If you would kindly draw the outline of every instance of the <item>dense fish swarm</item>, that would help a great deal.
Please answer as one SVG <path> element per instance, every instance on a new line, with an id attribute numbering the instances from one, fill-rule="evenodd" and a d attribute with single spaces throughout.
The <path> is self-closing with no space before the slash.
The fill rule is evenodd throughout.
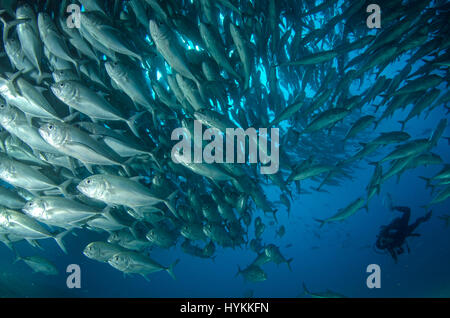
<path id="1" fill-rule="evenodd" d="M 179 244 L 184 253 L 212 260 L 221 248 L 248 248 L 257 254 L 255 261 L 237 272 L 250 282 L 267 280 L 263 265 L 269 262 L 290 264 L 293 259 L 283 256 L 278 246 L 261 240 L 267 222 L 275 222 L 282 205 L 290 212 L 292 198 L 317 191 L 329 191 L 351 177 L 360 165 L 370 163 L 374 172 L 366 189 L 345 207 L 320 222 L 320 226 L 344 220 L 365 208 L 386 180 L 420 166 L 435 164 L 443 166 L 438 175 L 423 177 L 436 194 L 426 207 L 447 200 L 450 194 L 450 168 L 434 150 L 448 125 L 445 117 L 426 137 L 414 138 L 408 128 L 410 120 L 417 116 L 425 120 L 432 110 L 448 111 L 449 92 L 450 3 L 443 1 L 377 1 L 382 11 L 381 28 L 372 29 L 367 26 L 367 7 L 371 1 L 307 1 L 285 0 L 250 1 L 228 0 L 140 0 L 120 1 L 81 0 L 77 1 L 0 1 L 3 27 L 0 87 L 1 154 L 0 161 L 0 240 L 13 250 L 16 242 L 24 240 L 39 248 L 39 240 L 52 239 L 67 253 L 63 240 L 74 239 L 86 230 L 105 233 L 104 241 L 92 242 L 83 249 L 86 257 L 109 264 L 123 273 L 146 275 L 165 270 L 175 279 L 173 268 L 179 261 L 164 265 L 151 258 L 153 249 L 172 249 Z M 279 150 L 279 170 L 274 174 L 260 174 L 261 163 L 211 163 L 173 162 L 173 130 L 182 127 L 194 132 L 194 121 L 223 132 L 228 128 L 279 128 L 279 144 L 270 151 Z M 58 271 L 51 262 L 39 256 L 19 257 L 35 271 L 53 275 Z M 383 125 L 400 109 L 410 110 L 406 118 L 393 124 L 398 130 L 384 130 Z M 264 194 L 269 184 L 280 189 L 280 201 L 272 202 Z M 66 9 L 71 4 L 79 5 L 82 14 Z M 279 223 L 276 236 L 283 237 L 286 228 Z M 383 70 L 396 68 L 389 77 Z"/>

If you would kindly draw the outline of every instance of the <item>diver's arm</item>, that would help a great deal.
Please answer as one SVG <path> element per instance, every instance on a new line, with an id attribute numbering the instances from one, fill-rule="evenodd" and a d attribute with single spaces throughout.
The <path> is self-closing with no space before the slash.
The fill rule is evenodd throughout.
<path id="1" fill-rule="evenodd" d="M 420 234 L 414 233 L 412 233 L 420 224 L 429 220 L 432 214 L 432 211 L 430 211 L 424 216 L 420 217 L 412 224 L 408 226 L 408 232 L 409 232 L 408 236 L 420 236 Z"/>

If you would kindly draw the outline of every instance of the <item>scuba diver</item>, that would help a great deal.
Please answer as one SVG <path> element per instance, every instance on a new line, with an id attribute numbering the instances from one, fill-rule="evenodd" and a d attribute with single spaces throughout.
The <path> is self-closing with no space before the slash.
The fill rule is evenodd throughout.
<path id="1" fill-rule="evenodd" d="M 425 216 L 420 217 L 413 223 L 409 225 L 410 213 L 411 211 L 409 207 L 397 206 L 393 206 L 392 209 L 403 213 L 402 217 L 394 219 L 389 225 L 381 227 L 380 233 L 377 237 L 376 247 L 380 250 L 387 250 L 397 264 L 397 256 L 404 252 L 403 246 L 405 243 L 409 254 L 410 250 L 406 238 L 410 236 L 413 237 L 417 237 L 421 235 L 413 232 L 420 224 L 430 219 L 432 211 L 428 212 Z"/>

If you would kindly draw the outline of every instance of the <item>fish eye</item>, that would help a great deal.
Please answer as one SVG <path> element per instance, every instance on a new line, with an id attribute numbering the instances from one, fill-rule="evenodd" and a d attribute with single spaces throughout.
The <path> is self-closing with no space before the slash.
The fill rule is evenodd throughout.
<path id="1" fill-rule="evenodd" d="M 54 127 L 51 123 L 48 127 L 49 130 L 53 130 Z"/>
<path id="2" fill-rule="evenodd" d="M 0 108 L 2 108 L 2 110 L 5 106 L 5 104 L 0 104 Z"/>
<path id="3" fill-rule="evenodd" d="M 91 180 L 89 179 L 85 182 L 88 184 L 92 183 L 91 182 Z"/>
<path id="4" fill-rule="evenodd" d="M 60 83 L 60 87 L 63 88 L 64 87 L 64 83 Z"/>

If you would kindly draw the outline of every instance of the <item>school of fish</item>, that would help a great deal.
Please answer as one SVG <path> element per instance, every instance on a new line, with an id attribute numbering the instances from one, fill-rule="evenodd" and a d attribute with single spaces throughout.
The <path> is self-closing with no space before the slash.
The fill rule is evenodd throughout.
<path id="1" fill-rule="evenodd" d="M 148 278 L 153 272 L 165 271 L 175 280 L 174 266 L 182 259 L 174 259 L 173 264 L 161 264 L 152 258 L 153 249 L 170 249 L 180 245 L 183 253 L 212 260 L 222 248 L 245 248 L 256 254 L 255 261 L 237 271 L 246 281 L 257 282 L 267 280 L 263 265 L 269 262 L 290 266 L 291 261 L 275 243 L 263 242 L 262 236 L 269 221 L 277 222 L 279 212 L 299 213 L 299 207 L 290 204 L 300 196 L 329 191 L 352 179 L 357 170 L 373 166 L 373 175 L 366 187 L 346 206 L 324 219 L 317 219 L 320 226 L 345 220 L 362 209 L 369 209 L 369 202 L 379 194 L 384 181 L 420 166 L 437 165 L 443 167 L 438 174 L 423 177 L 434 198 L 424 203 L 426 209 L 448 200 L 450 193 L 450 167 L 435 150 L 440 142 L 448 145 L 449 138 L 445 134 L 450 98 L 449 82 L 450 50 L 450 3 L 445 1 L 397 0 L 376 2 L 382 10 L 381 29 L 371 29 L 366 25 L 368 1 L 308 0 L 135 0 L 21 1 L 1 0 L 2 50 L 0 62 L 0 240 L 35 271 L 53 275 L 58 272 L 51 262 L 40 256 L 21 257 L 14 244 L 23 240 L 38 248 L 41 240 L 53 239 L 62 251 L 69 253 L 63 240 L 74 240 L 85 231 L 104 232 L 104 240 L 90 243 L 84 249 L 84 255 L 127 274 L 137 274 Z M 275 174 L 260 175 L 257 163 L 174 163 L 171 155 L 173 130 L 181 126 L 193 131 L 194 119 L 206 127 L 218 129 L 260 127 L 280 128 L 279 171 Z M 435 128 L 422 137 L 410 129 L 409 122 L 417 116 L 425 120 L 432 111 L 445 114 Z M 274 202 L 265 195 L 270 186 L 279 189 L 279 200 Z M 391 122 L 396 110 L 410 110 L 403 120 Z M 389 77 L 383 71 L 399 64 L 400 59 L 405 62 Z M 289 228 L 278 223 L 277 237 L 282 237 Z M 81 8 L 79 15 L 67 9 L 70 4 Z M 399 129 L 383 129 L 385 122 Z M 447 224 L 450 216 L 439 215 Z"/>

